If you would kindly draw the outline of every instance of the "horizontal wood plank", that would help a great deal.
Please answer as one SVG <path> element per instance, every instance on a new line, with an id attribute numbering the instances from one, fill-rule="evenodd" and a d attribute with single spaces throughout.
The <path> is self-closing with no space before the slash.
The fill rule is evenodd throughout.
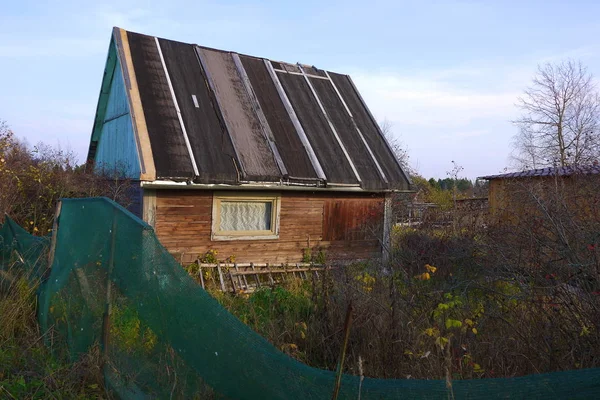
<path id="1" fill-rule="evenodd" d="M 367 223 L 372 213 L 383 208 L 383 195 L 371 195 L 348 193 L 325 193 L 319 192 L 281 193 L 280 227 L 278 239 L 261 240 L 211 241 L 212 208 L 213 196 L 212 191 L 188 190 L 157 190 L 155 226 L 156 233 L 162 244 L 182 262 L 190 263 L 203 255 L 209 250 L 217 250 L 217 258 L 223 260 L 234 255 L 237 262 L 297 263 L 303 260 L 304 250 L 310 246 L 313 255 L 323 248 L 330 261 L 360 259 L 379 257 L 381 253 L 379 238 L 380 232 Z M 324 240 L 324 234 L 328 235 L 328 240 Z"/>

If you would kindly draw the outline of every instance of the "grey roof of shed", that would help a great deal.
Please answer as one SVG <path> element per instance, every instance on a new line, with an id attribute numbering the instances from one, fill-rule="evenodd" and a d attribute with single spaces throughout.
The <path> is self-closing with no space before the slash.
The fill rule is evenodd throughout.
<path id="1" fill-rule="evenodd" d="M 135 33 L 127 32 L 128 43 L 147 128 L 157 179 L 214 184 L 237 184 L 249 182 L 289 182 L 293 184 L 324 187 L 339 185 L 357 186 L 370 191 L 409 189 L 410 182 L 349 76 L 326 71 L 310 66 L 279 62 Z"/>
<path id="2" fill-rule="evenodd" d="M 479 178 L 480 179 L 490 180 L 499 179 L 508 179 L 529 178 L 540 177 L 561 176 L 584 175 L 593 175 L 600 174 L 600 166 L 596 165 L 587 165 L 583 166 L 550 167 L 516 172 L 501 174 L 484 176 Z"/>

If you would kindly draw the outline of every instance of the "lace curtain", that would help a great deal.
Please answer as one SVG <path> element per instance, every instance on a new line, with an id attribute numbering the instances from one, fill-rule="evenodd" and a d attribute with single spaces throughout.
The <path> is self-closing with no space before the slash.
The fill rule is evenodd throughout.
<path id="1" fill-rule="evenodd" d="M 220 205 L 221 209 L 220 216 L 220 230 L 225 231 L 258 231 L 271 230 L 272 202 L 262 202 L 258 201 L 254 202 L 244 201 L 221 201 Z"/>

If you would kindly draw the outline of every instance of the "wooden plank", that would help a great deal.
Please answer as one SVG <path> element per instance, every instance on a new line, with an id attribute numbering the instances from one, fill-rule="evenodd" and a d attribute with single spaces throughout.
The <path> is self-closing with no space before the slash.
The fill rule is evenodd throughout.
<path id="1" fill-rule="evenodd" d="M 151 226 L 155 227 L 156 223 L 156 219 L 157 213 L 156 214 L 157 203 L 156 190 L 150 189 L 143 189 L 142 202 L 142 219 Z"/>
<path id="2" fill-rule="evenodd" d="M 267 262 L 266 267 L 271 285 L 274 285 L 274 280 L 270 270 L 269 264 Z"/>
<path id="3" fill-rule="evenodd" d="M 204 290 L 205 288 L 205 284 L 203 276 L 202 265 L 200 262 L 200 260 L 197 260 L 196 262 L 198 266 L 198 273 L 201 281 L 201 285 Z"/>
<path id="4" fill-rule="evenodd" d="M 307 278 L 306 272 L 301 271 L 299 265 L 299 263 L 294 264 L 296 265 L 296 270 L 298 270 L 300 275 L 300 278 L 306 280 Z"/>
<path id="5" fill-rule="evenodd" d="M 237 294 L 237 289 L 233 274 L 232 273 L 230 269 L 228 272 L 228 273 L 232 287 L 232 293 Z"/>
<path id="6" fill-rule="evenodd" d="M 248 288 L 248 284 L 245 275 L 241 275 L 241 277 L 240 279 L 240 274 L 237 274 L 238 271 L 239 272 L 238 264 L 234 263 L 234 268 L 236 272 L 237 277 L 238 275 L 238 281 L 240 288 L 244 288 L 246 289 Z M 242 281 L 243 279 L 243 283 L 242 285 Z"/>
<path id="7" fill-rule="evenodd" d="M 202 268 L 216 268 L 217 266 L 226 267 L 233 267 L 235 263 L 202 263 Z M 250 267 L 265 268 L 271 264 L 267 263 L 257 263 L 252 262 L 248 263 L 236 263 L 240 267 Z M 296 266 L 303 268 L 324 268 L 326 265 L 312 263 L 302 262 L 298 262 Z"/>
<path id="8" fill-rule="evenodd" d="M 360 223 L 369 212 L 371 205 L 383 208 L 383 195 L 374 198 L 369 195 L 350 193 L 336 194 L 328 193 L 281 193 L 280 230 L 279 239 L 262 240 L 226 241 L 214 242 L 210 240 L 212 216 L 212 192 L 175 190 L 159 190 L 157 194 L 157 205 L 163 204 L 168 207 L 157 207 L 155 230 L 160 241 L 171 253 L 185 253 L 189 261 L 211 249 L 227 255 L 235 254 L 239 265 L 250 262 L 261 263 L 267 262 L 279 264 L 284 263 L 294 263 L 302 261 L 302 249 L 306 248 L 306 237 L 310 236 L 312 245 L 322 248 L 330 255 L 339 254 L 342 259 L 381 257 L 381 237 L 372 237 L 368 231 L 359 229 Z M 336 235 L 344 233 L 336 240 L 323 240 L 323 229 L 328 226 L 328 218 L 333 219 L 331 208 L 338 201 L 344 204 L 346 223 L 342 224 L 334 219 L 329 224 Z M 201 207 L 206 211 L 195 214 L 197 207 Z M 177 207 L 181 205 L 194 205 L 194 207 Z M 194 210 L 192 214 L 184 215 L 186 211 Z M 163 213 L 167 208 L 170 213 Z"/>
<path id="9" fill-rule="evenodd" d="M 322 268 L 306 268 L 290 269 L 282 268 L 280 269 L 257 270 L 243 271 L 238 271 L 233 273 L 234 276 L 258 275 L 279 274 L 288 274 L 296 272 L 306 272 L 310 271 L 312 272 L 324 269 Z"/>
<path id="10" fill-rule="evenodd" d="M 254 273 L 254 274 L 256 281 L 257 287 L 259 287 L 261 286 L 260 282 L 260 278 L 259 278 L 258 274 L 255 273 L 255 267 L 253 263 L 250 263 L 251 268 Z"/>
<path id="11" fill-rule="evenodd" d="M 391 239 L 392 217 L 392 203 L 391 194 L 386 194 L 385 199 L 383 223 L 382 242 L 382 259 L 385 264 L 389 261 L 391 254 Z"/>
<path id="12" fill-rule="evenodd" d="M 51 242 L 48 257 L 48 262 L 47 271 L 51 270 L 54 259 L 56 247 L 59 221 L 59 219 L 62 207 L 62 201 L 58 200 L 56 206 L 54 218 L 52 231 Z"/>
<path id="13" fill-rule="evenodd" d="M 225 286 L 223 278 L 223 275 L 220 266 L 220 264 L 217 264 L 217 268 L 219 276 L 221 288 L 222 291 L 225 292 Z"/>
<path id="14" fill-rule="evenodd" d="M 127 83 L 127 93 L 129 100 L 130 113 L 134 127 L 134 132 L 136 136 L 136 142 L 139 146 L 138 150 L 141 166 L 140 180 L 152 181 L 156 179 L 156 171 L 145 118 L 135 72 L 133 65 L 127 33 L 124 29 L 115 28 L 114 35 L 118 44 L 120 44 L 119 55 L 122 71 Z"/>

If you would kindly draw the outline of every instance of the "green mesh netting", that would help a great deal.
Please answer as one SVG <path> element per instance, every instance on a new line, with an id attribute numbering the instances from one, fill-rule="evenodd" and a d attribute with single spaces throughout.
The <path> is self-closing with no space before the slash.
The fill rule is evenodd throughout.
<path id="1" fill-rule="evenodd" d="M 102 344 L 105 357 L 105 375 L 107 387 L 117 396 L 124 399 L 168 398 L 291 399 L 331 399 L 335 378 L 334 373 L 310 367 L 285 355 L 229 313 L 193 281 L 157 240 L 151 227 L 115 203 L 105 198 L 63 200 L 58 227 L 55 254 L 50 274 L 40 290 L 39 319 L 43 329 L 56 328 L 66 345 L 66 353 L 74 359 L 97 343 Z M 451 391 L 442 380 L 396 380 L 364 379 L 359 399 L 422 399 L 559 398 L 600 398 L 600 368 L 509 378 L 453 381 Z M 4 263 L 16 252 L 33 255 L 23 260 L 30 270 L 39 272 L 41 263 L 32 258 L 48 240 L 32 238 L 8 220 L 1 229 Z M 358 399 L 360 382 L 358 377 L 344 375 L 339 399 Z"/>
<path id="2" fill-rule="evenodd" d="M 48 246 L 50 242 L 50 237 L 38 237 L 31 235 L 7 216 L 4 224 L 0 225 L 0 270 L 14 269 L 33 280 L 41 278 L 45 271 L 48 265 L 48 261 L 46 257 Z"/>

